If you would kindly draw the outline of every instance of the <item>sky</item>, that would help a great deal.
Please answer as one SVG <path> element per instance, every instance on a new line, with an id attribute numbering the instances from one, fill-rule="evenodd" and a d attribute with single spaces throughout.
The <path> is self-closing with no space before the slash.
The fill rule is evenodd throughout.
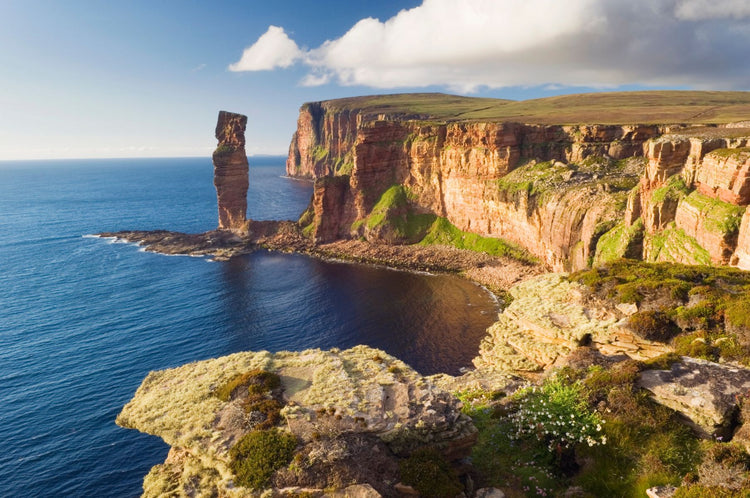
<path id="1" fill-rule="evenodd" d="M 245 1 L 153 0 L 0 0 L 0 160 L 73 158 L 209 156 L 217 144 L 213 134 L 219 109 L 248 115 L 247 154 L 286 154 L 300 106 L 305 102 L 358 95 L 411 92 L 440 92 L 482 97 L 524 99 L 594 91 L 660 89 L 750 90 L 750 0 L 325 0 Z"/>

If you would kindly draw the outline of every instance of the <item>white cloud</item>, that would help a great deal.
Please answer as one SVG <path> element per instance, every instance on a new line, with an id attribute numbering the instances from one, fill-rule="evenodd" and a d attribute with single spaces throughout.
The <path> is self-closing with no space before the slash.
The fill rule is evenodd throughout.
<path id="1" fill-rule="evenodd" d="M 302 52 L 294 41 L 289 38 L 282 27 L 269 26 L 268 30 L 251 46 L 245 49 L 239 61 L 229 66 L 229 71 L 252 71 L 269 70 L 289 67 L 302 57 Z"/>
<path id="2" fill-rule="evenodd" d="M 675 9 L 675 15 L 680 19 L 696 21 L 696 20 L 717 19 L 745 19 L 750 18 L 750 2 L 747 0 L 684 0 L 678 2 Z"/>
<path id="3" fill-rule="evenodd" d="M 730 88 L 750 88 L 750 66 L 742 64 L 750 44 L 750 0 L 523 0 L 425 0 L 419 7 L 402 11 L 384 22 L 371 18 L 362 19 L 339 38 L 327 41 L 315 49 L 302 51 L 280 28 L 271 27 L 245 54 L 234 70 L 254 70 L 287 66 L 296 60 L 308 66 L 309 72 L 302 80 L 301 84 L 312 86 L 335 82 L 341 85 L 361 85 L 379 88 L 416 87 L 439 85 L 466 92 L 482 87 L 530 86 L 545 85 L 610 87 L 626 84 Z M 274 36 L 285 42 L 278 52 L 265 51 L 264 61 L 286 60 L 286 66 L 278 63 L 253 64 L 247 69 L 242 64 L 247 54 L 257 46 L 272 47 L 266 39 L 273 28 L 277 31 Z"/>

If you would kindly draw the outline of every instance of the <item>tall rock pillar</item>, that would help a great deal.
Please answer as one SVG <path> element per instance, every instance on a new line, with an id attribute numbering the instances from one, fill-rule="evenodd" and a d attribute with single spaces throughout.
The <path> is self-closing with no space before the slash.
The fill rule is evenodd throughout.
<path id="1" fill-rule="evenodd" d="M 248 180 L 248 163 L 245 148 L 245 138 L 244 134 L 247 122 L 247 116 L 220 110 L 215 135 L 218 141 L 217 147 L 213 154 L 214 174 L 214 184 L 217 191 L 219 223 L 219 230 L 230 230 L 239 234 L 245 234 L 247 230 L 246 220 Z"/>

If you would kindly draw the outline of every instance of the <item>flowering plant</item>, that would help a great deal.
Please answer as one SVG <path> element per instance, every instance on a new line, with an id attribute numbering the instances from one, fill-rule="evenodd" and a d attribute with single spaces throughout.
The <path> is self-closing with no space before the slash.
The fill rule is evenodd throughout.
<path id="1" fill-rule="evenodd" d="M 603 421 L 597 413 L 589 409 L 582 395 L 582 388 L 579 382 L 569 383 L 558 377 L 553 377 L 539 387 L 533 386 L 522 389 L 515 394 L 518 401 L 518 410 L 510 416 L 516 428 L 515 438 L 519 439 L 528 435 L 534 435 L 541 441 L 546 442 L 550 451 L 573 448 L 577 444 L 585 443 L 591 446 L 606 444 L 606 436 L 601 434 Z"/>

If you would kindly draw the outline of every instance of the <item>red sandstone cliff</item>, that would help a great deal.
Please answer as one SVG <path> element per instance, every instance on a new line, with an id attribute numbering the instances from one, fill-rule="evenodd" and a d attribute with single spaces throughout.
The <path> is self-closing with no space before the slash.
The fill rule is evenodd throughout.
<path id="1" fill-rule="evenodd" d="M 352 228 L 368 216 L 382 194 L 395 183 L 407 187 L 412 209 L 445 217 L 459 229 L 491 237 L 501 237 L 520 244 L 554 268 L 568 270 L 586 267 L 594 260 L 599 243 L 613 243 L 613 230 L 645 226 L 645 240 L 636 252 L 646 259 L 694 263 L 735 264 L 750 268 L 750 249 L 744 249 L 744 240 L 750 240 L 750 219 L 741 224 L 737 212 L 750 202 L 750 154 L 734 154 L 749 142 L 738 129 L 732 131 L 733 138 L 722 137 L 721 128 L 699 128 L 680 125 L 552 125 L 450 120 L 442 122 L 404 113 L 375 113 L 349 108 L 342 110 L 335 100 L 303 105 L 287 162 L 287 173 L 291 176 L 328 179 L 314 188 L 312 235 L 320 242 L 364 234 Z M 633 255 L 633 245 L 619 242 L 619 255 Z"/>
<path id="2" fill-rule="evenodd" d="M 247 231 L 246 222 L 248 179 L 248 163 L 245 148 L 245 138 L 244 134 L 247 122 L 247 117 L 243 115 L 220 110 L 215 135 L 218 141 L 217 147 L 213 154 L 214 172 L 214 184 L 217 191 L 219 224 L 218 229 L 243 233 Z"/>

